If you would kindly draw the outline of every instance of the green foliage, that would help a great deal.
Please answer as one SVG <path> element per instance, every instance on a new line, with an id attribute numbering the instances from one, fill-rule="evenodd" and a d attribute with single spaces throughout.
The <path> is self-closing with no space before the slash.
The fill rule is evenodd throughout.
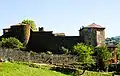
<path id="1" fill-rule="evenodd" d="M 47 51 L 46 54 L 51 55 L 52 55 L 52 52 L 51 51 Z"/>
<path id="2" fill-rule="evenodd" d="M 2 47 L 2 41 L 0 41 L 0 47 Z"/>
<path id="3" fill-rule="evenodd" d="M 113 76 L 113 74 L 108 72 L 97 72 L 89 71 L 85 71 L 85 73 L 81 75 L 80 75 L 82 71 L 80 70 L 76 70 L 78 71 L 74 72 L 73 76 Z"/>
<path id="4" fill-rule="evenodd" d="M 36 30 L 36 25 L 34 21 L 32 20 L 27 19 L 25 20 L 24 20 L 20 23 L 25 24 L 27 24 L 31 26 L 32 30 Z"/>
<path id="5" fill-rule="evenodd" d="M 77 69 L 67 68 L 57 67 L 53 67 L 50 69 L 57 71 L 57 72 L 61 72 L 68 75 L 72 73 L 72 76 L 112 76 L 112 73 L 108 72 L 99 72 L 89 71 L 85 71 Z"/>
<path id="6" fill-rule="evenodd" d="M 117 47 L 117 53 L 118 59 L 120 62 L 120 44 L 118 44 Z"/>
<path id="7" fill-rule="evenodd" d="M 64 48 L 66 47 L 61 47 L 61 49 L 62 49 L 64 54 L 68 54 L 68 49 Z"/>
<path id="8" fill-rule="evenodd" d="M 112 38 L 107 38 L 105 39 L 105 43 L 108 44 L 112 43 L 112 44 L 116 45 L 120 43 L 120 38 L 110 37 Z"/>
<path id="9" fill-rule="evenodd" d="M 30 51 L 30 55 L 33 56 L 37 55 L 36 54 L 36 52 Z"/>
<path id="10" fill-rule="evenodd" d="M 96 37 L 96 33 L 94 29 L 91 28 L 87 29 L 89 28 L 85 29 L 82 31 L 82 32 L 85 37 L 85 42 L 83 42 L 87 45 L 94 45 L 95 46 L 94 42 L 95 43 L 94 39 L 95 41 Z"/>
<path id="11" fill-rule="evenodd" d="M 73 46 L 73 50 L 79 57 L 79 62 L 81 62 L 81 64 L 86 64 L 86 66 L 91 66 L 89 65 L 94 64 L 94 59 L 92 57 L 93 52 L 91 47 L 87 46 L 82 43 L 78 43 L 77 45 Z"/>
<path id="12" fill-rule="evenodd" d="M 108 61 L 112 56 L 112 52 L 111 54 L 110 50 L 108 50 L 107 46 L 102 46 L 98 47 L 94 50 L 97 52 L 97 56 L 103 60 L 104 61 Z"/>
<path id="13" fill-rule="evenodd" d="M 9 48 L 15 49 L 13 48 L 18 49 L 22 49 L 23 48 L 23 44 L 17 39 L 13 37 L 9 37 L 11 38 L 2 38 L 2 47 Z"/>
<path id="14" fill-rule="evenodd" d="M 65 74 L 69 75 L 76 71 L 76 69 L 69 68 L 67 67 L 60 66 L 57 66 L 53 67 L 50 69 L 58 72 L 61 72 Z"/>
<path id="15" fill-rule="evenodd" d="M 109 64 L 108 61 L 108 59 L 109 61 L 112 56 L 112 52 L 111 54 L 110 50 L 108 50 L 107 46 L 101 46 L 96 48 L 95 47 L 95 51 L 97 54 L 98 59 L 102 61 L 99 61 L 105 65 L 100 67 L 102 67 L 107 68 Z"/>

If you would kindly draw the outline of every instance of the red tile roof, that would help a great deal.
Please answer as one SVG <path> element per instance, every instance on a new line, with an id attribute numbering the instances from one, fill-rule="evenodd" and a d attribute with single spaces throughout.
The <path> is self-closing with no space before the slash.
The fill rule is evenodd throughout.
<path id="1" fill-rule="evenodd" d="M 101 26 L 102 25 L 98 25 L 94 23 L 91 24 L 85 27 L 90 28 L 106 28 Z"/>

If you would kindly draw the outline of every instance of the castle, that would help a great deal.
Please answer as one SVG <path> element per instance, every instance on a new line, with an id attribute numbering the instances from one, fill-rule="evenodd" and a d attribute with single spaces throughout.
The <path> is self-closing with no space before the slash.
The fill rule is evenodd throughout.
<path id="1" fill-rule="evenodd" d="M 21 24 L 17 25 L 13 25 L 8 28 L 3 29 L 3 35 L 0 37 L 15 37 L 25 44 L 27 45 L 27 50 L 31 50 L 37 52 L 41 52 L 52 51 L 54 53 L 62 53 L 61 48 L 62 47 L 64 47 L 68 49 L 72 49 L 73 45 L 74 45 L 81 42 L 87 44 L 87 45 L 100 46 L 104 44 L 105 36 L 105 27 L 103 27 L 94 23 L 93 23 L 89 25 L 81 28 L 79 30 L 79 36 L 65 36 L 65 34 L 63 33 L 57 33 L 53 34 L 53 31 L 44 31 L 44 28 L 43 27 L 39 27 L 39 31 L 32 31 L 31 27 L 28 25 Z"/>

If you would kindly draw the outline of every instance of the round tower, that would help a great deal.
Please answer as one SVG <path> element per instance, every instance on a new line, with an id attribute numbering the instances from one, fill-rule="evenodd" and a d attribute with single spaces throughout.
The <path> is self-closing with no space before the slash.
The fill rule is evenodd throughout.
<path id="1" fill-rule="evenodd" d="M 30 25 L 23 25 L 23 40 L 24 44 L 27 44 L 29 40 L 30 34 L 30 29 L 31 29 Z"/>
<path id="2" fill-rule="evenodd" d="M 28 43 L 30 35 L 30 31 L 31 27 L 29 25 L 23 24 L 19 24 L 21 25 L 17 25 L 11 26 L 12 33 L 13 37 L 15 37 L 19 39 L 20 41 L 26 45 Z"/>

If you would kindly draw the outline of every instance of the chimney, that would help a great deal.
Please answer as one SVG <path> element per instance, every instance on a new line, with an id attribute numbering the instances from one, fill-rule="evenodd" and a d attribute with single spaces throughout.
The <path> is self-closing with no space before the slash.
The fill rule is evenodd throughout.
<path id="1" fill-rule="evenodd" d="M 39 27 L 39 31 L 41 32 L 45 30 L 44 29 L 43 27 Z"/>

